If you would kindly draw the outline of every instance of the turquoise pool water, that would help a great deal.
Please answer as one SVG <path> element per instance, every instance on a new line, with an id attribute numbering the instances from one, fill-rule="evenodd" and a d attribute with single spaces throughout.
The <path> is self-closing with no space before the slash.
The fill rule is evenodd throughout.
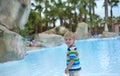
<path id="1" fill-rule="evenodd" d="M 114 38 L 110 38 L 96 39 L 80 40 L 76 41 L 75 45 L 76 45 L 79 51 L 80 58 L 81 62 L 82 69 L 80 73 L 80 76 L 119 76 L 120 74 L 120 37 L 116 37 Z M 68 75 L 64 74 L 64 69 L 66 65 L 66 48 L 67 48 L 65 44 L 62 45 L 57 47 L 51 48 L 46 48 L 30 51 L 29 51 L 27 56 L 22 60 L 9 62 L 5 63 L 0 63 L 0 76 L 66 76 Z"/>

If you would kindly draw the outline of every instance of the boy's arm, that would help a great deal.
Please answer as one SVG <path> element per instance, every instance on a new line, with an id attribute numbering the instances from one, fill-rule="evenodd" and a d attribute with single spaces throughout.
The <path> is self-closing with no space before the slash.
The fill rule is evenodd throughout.
<path id="1" fill-rule="evenodd" d="M 74 59 L 70 59 L 70 61 L 68 65 L 65 70 L 66 75 L 68 72 L 68 71 L 72 65 L 74 61 Z"/>

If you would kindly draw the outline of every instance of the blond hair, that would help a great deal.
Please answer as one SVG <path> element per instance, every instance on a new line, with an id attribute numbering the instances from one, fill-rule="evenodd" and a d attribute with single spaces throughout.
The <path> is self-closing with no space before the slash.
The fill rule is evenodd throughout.
<path id="1" fill-rule="evenodd" d="M 66 32 L 64 35 L 64 39 L 66 37 L 70 37 L 75 40 L 75 36 L 73 32 Z"/>

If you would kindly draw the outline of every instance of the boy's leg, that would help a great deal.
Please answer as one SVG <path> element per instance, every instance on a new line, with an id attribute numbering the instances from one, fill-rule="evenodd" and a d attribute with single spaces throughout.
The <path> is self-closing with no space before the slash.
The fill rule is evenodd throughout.
<path id="1" fill-rule="evenodd" d="M 69 73 L 69 76 L 75 76 L 74 73 Z"/>
<path id="2" fill-rule="evenodd" d="M 74 74 L 74 76 L 79 76 L 79 71 L 76 71 Z"/>

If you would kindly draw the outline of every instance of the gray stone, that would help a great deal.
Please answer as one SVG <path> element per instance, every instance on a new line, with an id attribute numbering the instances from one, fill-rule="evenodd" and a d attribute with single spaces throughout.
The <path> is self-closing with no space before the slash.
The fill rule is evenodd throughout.
<path id="1" fill-rule="evenodd" d="M 1 42 L 0 47 L 0 62 L 4 62 L 9 61 L 16 60 L 24 58 L 24 57 L 26 54 L 26 48 L 25 44 L 26 46 L 24 38 L 22 37 L 18 34 L 14 32 L 10 31 L 4 27 L 2 26 L 0 26 L 0 29 L 3 33 L 1 37 L 0 35 L 0 44 Z"/>
<path id="2" fill-rule="evenodd" d="M 48 30 L 42 33 L 49 34 L 61 34 L 62 35 L 66 33 L 67 31 L 68 33 L 68 29 L 64 28 L 66 27 L 61 26 L 57 27 L 56 27 L 52 29 Z M 56 31 L 56 29 L 57 29 L 57 30 Z"/>
<path id="3" fill-rule="evenodd" d="M 40 46 L 43 47 L 54 47 L 60 45 L 64 43 L 64 40 L 62 36 L 53 34 L 39 34 L 39 38 Z"/>
<path id="4" fill-rule="evenodd" d="M 0 62 L 4 62 L 9 61 L 16 60 L 24 58 L 24 57 L 26 54 L 26 48 L 25 48 L 26 46 L 24 38 L 19 35 L 20 34 L 15 33 L 18 28 L 16 27 L 24 28 L 25 23 L 26 24 L 30 11 L 30 0 L 0 0 Z"/>
<path id="5" fill-rule="evenodd" d="M 88 38 L 88 24 L 87 24 L 83 22 L 82 23 L 78 23 L 78 24 L 75 34 L 76 39 L 84 39 Z"/>
<path id="6" fill-rule="evenodd" d="M 0 24 L 4 25 L 5 27 L 11 30 L 16 30 L 18 24 L 19 27 L 23 28 L 23 27 L 27 21 L 30 10 L 30 0 L 0 0 Z"/>
<path id="7" fill-rule="evenodd" d="M 110 32 L 104 31 L 103 33 L 103 37 L 111 37 L 120 36 L 118 34 L 114 32 Z"/>

